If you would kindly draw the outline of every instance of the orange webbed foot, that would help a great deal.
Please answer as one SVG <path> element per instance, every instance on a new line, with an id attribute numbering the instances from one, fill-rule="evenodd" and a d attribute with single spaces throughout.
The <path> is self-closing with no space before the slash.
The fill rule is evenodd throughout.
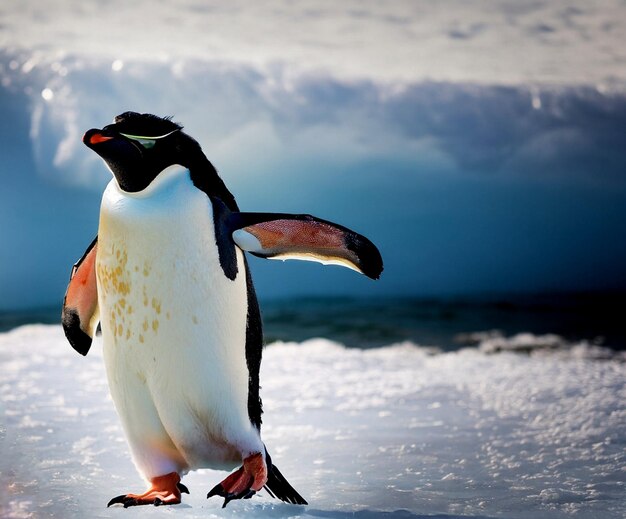
<path id="1" fill-rule="evenodd" d="M 156 505 L 154 506 L 179 504 L 181 501 L 181 493 L 185 493 L 189 494 L 187 487 L 180 482 L 180 476 L 175 471 L 166 475 L 153 478 L 150 480 L 151 486 L 147 491 L 142 494 L 126 494 L 118 496 L 110 500 L 107 507 L 117 504 L 121 504 L 126 508 L 131 506 L 150 505 Z"/>
<path id="2" fill-rule="evenodd" d="M 268 478 L 267 465 L 264 457 L 261 453 L 257 453 L 248 457 L 244 460 L 243 466 L 229 476 L 215 487 L 207 494 L 207 498 L 217 495 L 224 498 L 223 509 L 231 500 L 242 499 L 249 499 L 266 484 Z"/>

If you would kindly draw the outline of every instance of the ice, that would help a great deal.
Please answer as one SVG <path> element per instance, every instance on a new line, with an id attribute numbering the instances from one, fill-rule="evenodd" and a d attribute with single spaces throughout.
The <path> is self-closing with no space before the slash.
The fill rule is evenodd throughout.
<path id="1" fill-rule="evenodd" d="M 408 342 L 370 350 L 349 349 L 322 338 L 299 343 L 275 343 L 266 348 L 261 376 L 264 407 L 263 437 L 277 465 L 310 504 L 304 507 L 282 504 L 265 495 L 221 509 L 220 499 L 205 500 L 206 492 L 226 474 L 205 469 L 187 475 L 184 480 L 191 492 L 180 506 L 168 508 L 106 509 L 107 500 L 119 493 L 142 490 L 144 484 L 134 468 L 107 389 L 99 342 L 85 359 L 70 349 L 59 326 L 30 325 L 0 335 L 1 473 L 0 516 L 5 517 L 243 517 L 312 517 L 335 518 L 414 517 L 617 518 L 626 515 L 626 363 L 618 357 L 597 360 L 592 347 L 567 345 L 522 355 L 506 351 L 488 355 L 475 348 L 437 354 Z"/>

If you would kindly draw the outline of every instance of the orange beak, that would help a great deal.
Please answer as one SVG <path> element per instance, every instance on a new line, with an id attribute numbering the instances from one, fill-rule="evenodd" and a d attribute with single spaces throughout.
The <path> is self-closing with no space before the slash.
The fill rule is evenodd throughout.
<path id="1" fill-rule="evenodd" d="M 93 145 L 113 139 L 113 137 L 108 137 L 98 133 L 94 133 L 91 137 L 90 136 L 89 143 Z"/>

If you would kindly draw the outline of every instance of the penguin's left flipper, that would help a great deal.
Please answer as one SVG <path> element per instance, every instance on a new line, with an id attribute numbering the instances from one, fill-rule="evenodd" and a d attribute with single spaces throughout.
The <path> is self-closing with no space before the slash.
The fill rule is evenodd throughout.
<path id="1" fill-rule="evenodd" d="M 91 346 L 99 320 L 95 262 L 97 251 L 97 236 L 92 242 L 78 262 L 73 266 L 64 300 L 62 312 L 62 323 L 65 334 L 72 347 L 83 356 L 87 354 Z"/>
<path id="2" fill-rule="evenodd" d="M 374 244 L 367 238 L 343 226 L 308 215 L 302 215 L 271 213 L 245 213 L 237 212 L 231 214 L 228 221 L 228 226 L 234 241 L 240 248 L 256 256 L 272 259 L 296 259 L 314 261 L 325 264 L 337 264 L 353 269 L 373 279 L 378 279 L 383 269 L 382 257 Z"/>

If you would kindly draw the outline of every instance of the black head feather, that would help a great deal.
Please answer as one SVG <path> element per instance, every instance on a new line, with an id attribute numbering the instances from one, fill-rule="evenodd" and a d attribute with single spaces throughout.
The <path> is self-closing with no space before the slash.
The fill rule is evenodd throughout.
<path id="1" fill-rule="evenodd" d="M 150 114 L 141 114 L 131 111 L 127 111 L 115 117 L 114 122 L 116 130 L 120 133 L 148 137 L 158 137 L 178 130 L 182 130 L 183 126 L 173 121 L 171 117 L 160 117 Z"/>

